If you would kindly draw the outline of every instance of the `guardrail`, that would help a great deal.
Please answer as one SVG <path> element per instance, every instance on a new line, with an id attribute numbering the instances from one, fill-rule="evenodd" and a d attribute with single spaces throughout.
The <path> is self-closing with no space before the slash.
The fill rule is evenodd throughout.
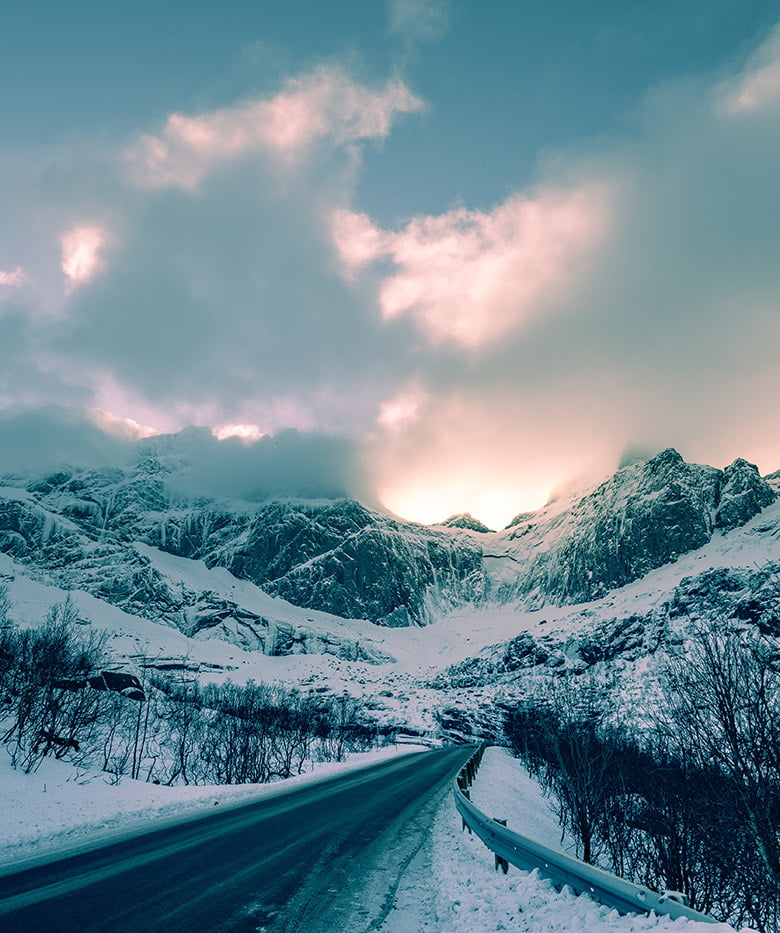
<path id="1" fill-rule="evenodd" d="M 485 815 L 469 800 L 469 787 L 474 782 L 485 749 L 483 744 L 466 763 L 456 778 L 455 795 L 456 807 L 462 818 L 464 827 L 474 832 L 495 855 L 497 869 L 501 867 L 506 874 L 509 863 L 523 870 L 537 870 L 559 887 L 567 885 L 578 894 L 587 894 L 602 903 L 623 913 L 655 913 L 712 923 L 719 922 L 710 916 L 694 910 L 675 898 L 682 896 L 673 891 L 662 894 L 634 884 L 573 857 L 550 849 L 509 829 L 500 822 Z"/>

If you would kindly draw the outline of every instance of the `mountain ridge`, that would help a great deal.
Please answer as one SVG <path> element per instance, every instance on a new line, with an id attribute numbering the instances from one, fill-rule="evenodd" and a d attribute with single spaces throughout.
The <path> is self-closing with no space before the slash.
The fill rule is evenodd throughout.
<path id="1" fill-rule="evenodd" d="M 348 498 L 317 500 L 281 499 L 261 504 L 182 496 L 169 479 L 176 467 L 149 456 L 146 447 L 135 467 L 59 471 L 39 477 L 17 477 L 0 490 L 0 550 L 46 573 L 64 586 L 81 588 L 129 611 L 190 630 L 246 631 L 268 625 L 202 593 L 182 597 L 138 550 L 139 544 L 227 571 L 294 605 L 344 618 L 361 618 L 385 627 L 425 625 L 462 605 L 521 604 L 528 609 L 594 600 L 745 524 L 778 497 L 754 466 L 739 458 L 724 469 L 687 463 L 671 448 L 647 460 L 632 463 L 584 493 L 559 498 L 534 513 L 526 513 L 502 531 L 493 532 L 465 513 L 433 527 L 411 523 Z M 267 639 L 257 631 L 255 641 L 264 651 Z"/>

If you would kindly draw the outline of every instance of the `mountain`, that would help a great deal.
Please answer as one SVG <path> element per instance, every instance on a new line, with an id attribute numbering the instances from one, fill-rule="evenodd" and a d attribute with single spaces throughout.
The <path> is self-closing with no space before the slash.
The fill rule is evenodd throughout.
<path id="1" fill-rule="evenodd" d="M 777 474 L 762 480 L 755 467 L 739 459 L 724 470 L 687 463 L 673 450 L 628 465 L 597 486 L 518 517 L 504 531 L 492 532 L 465 514 L 431 527 L 410 523 L 350 499 L 282 500 L 260 503 L 198 496 L 181 488 L 181 451 L 144 450 L 135 463 L 104 470 L 65 469 L 43 476 L 8 476 L 0 480 L 0 582 L 9 585 L 16 618 L 29 625 L 41 621 L 51 603 L 72 592 L 84 623 L 108 628 L 118 654 L 169 670 L 238 671 L 235 677 L 276 677 L 317 689 L 357 691 L 369 699 L 376 716 L 396 717 L 417 728 L 432 728 L 432 714 L 460 734 L 489 734 L 501 708 L 526 689 L 526 678 L 551 670 L 583 671 L 603 665 L 622 672 L 638 691 L 659 656 L 682 649 L 695 623 L 732 626 L 780 637 L 780 513 Z"/>
<path id="2" fill-rule="evenodd" d="M 469 513 L 460 513 L 449 517 L 439 524 L 445 527 L 465 529 L 481 533 L 490 533 L 491 529 L 475 518 Z"/>
<path id="3" fill-rule="evenodd" d="M 774 500 L 777 494 L 752 465 L 739 459 L 724 470 L 687 463 L 672 449 L 624 468 L 586 494 L 553 501 L 539 511 L 519 516 L 503 532 L 491 532 L 468 514 L 458 515 L 433 528 L 406 522 L 351 500 L 285 500 L 256 504 L 182 495 L 176 481 L 179 462 L 147 456 L 128 469 L 64 470 L 41 477 L 15 479 L 0 491 L 0 551 L 47 572 L 66 586 L 82 588 L 122 608 L 175 625 L 186 615 L 188 628 L 208 627 L 233 609 L 213 605 L 201 594 L 183 601 L 137 549 L 138 543 L 181 557 L 222 568 L 295 605 L 391 627 L 425 624 L 462 604 L 521 601 L 528 608 L 597 598 L 745 523 Z"/>
<path id="4" fill-rule="evenodd" d="M 669 448 L 650 459 L 628 465 L 585 494 L 552 501 L 540 511 L 517 516 L 506 531 L 498 534 L 485 548 L 485 566 L 495 600 L 503 601 L 522 597 L 527 606 L 560 605 L 598 598 L 708 543 L 715 534 L 725 534 L 747 522 L 776 499 L 776 493 L 752 465 L 739 458 L 723 470 L 686 463 L 677 451 Z"/>
<path id="5" fill-rule="evenodd" d="M 65 470 L 38 478 L 4 479 L 15 484 L 0 489 L 0 549 L 18 560 L 46 571 L 52 578 L 71 587 L 82 588 L 120 607 L 175 624 L 186 606 L 137 550 L 138 542 L 213 567 L 219 566 L 296 605 L 388 626 L 424 624 L 436 614 L 472 598 L 482 585 L 481 549 L 465 536 L 401 521 L 351 500 L 288 500 L 259 504 L 228 502 L 182 496 L 168 467 L 158 460 L 146 458 L 131 469 Z"/>

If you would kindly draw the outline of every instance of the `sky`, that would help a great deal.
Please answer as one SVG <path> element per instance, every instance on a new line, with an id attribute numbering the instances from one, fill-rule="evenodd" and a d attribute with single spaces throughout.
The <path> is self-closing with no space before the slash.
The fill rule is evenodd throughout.
<path id="1" fill-rule="evenodd" d="M 675 447 L 689 460 L 723 466 L 742 455 L 766 473 L 780 468 L 780 183 L 780 31 L 776 3 L 757 0 L 546 2 L 437 0 L 162 3 L 32 2 L 5 10 L 0 38 L 0 468 L 109 456 L 129 437 L 206 426 L 215 439 L 202 454 L 211 480 L 261 493 L 354 494 L 407 518 L 429 523 L 466 510 L 496 528 L 555 494 L 607 476 L 628 453 Z"/>

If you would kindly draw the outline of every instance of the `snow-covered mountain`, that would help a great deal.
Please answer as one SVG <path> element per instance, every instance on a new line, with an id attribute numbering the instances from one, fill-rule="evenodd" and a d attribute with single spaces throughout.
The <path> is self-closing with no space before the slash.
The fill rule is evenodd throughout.
<path id="1" fill-rule="evenodd" d="M 209 566 L 218 566 L 300 606 L 319 609 L 350 618 L 364 618 L 386 626 L 424 624 L 436 613 L 470 599 L 481 584 L 481 548 L 466 537 L 403 522 L 351 500 L 285 501 L 259 505 L 182 497 L 167 480 L 166 468 L 158 461 L 146 459 L 130 470 L 63 471 L 20 484 L 0 495 L 0 548 L 16 558 L 58 574 L 69 585 L 82 587 L 118 605 L 140 609 L 144 606 L 172 622 L 181 607 L 132 547 L 137 541 L 181 557 L 203 561 Z"/>
<path id="2" fill-rule="evenodd" d="M 522 596 L 529 605 L 561 605 L 597 598 L 708 543 L 715 534 L 722 534 L 743 525 L 775 500 L 776 494 L 754 466 L 739 458 L 723 470 L 687 463 L 671 448 L 650 459 L 627 466 L 590 491 L 551 502 L 538 512 L 518 515 L 507 530 L 485 545 L 485 567 L 499 601 Z"/>
<path id="3" fill-rule="evenodd" d="M 269 676 L 264 656 L 276 663 L 273 676 L 309 682 L 327 667 L 331 680 L 364 692 L 378 707 L 405 704 L 405 716 L 418 725 L 430 724 L 431 709 L 456 723 L 466 709 L 493 708 L 538 669 L 582 668 L 601 663 L 640 667 L 660 649 L 673 651 L 685 638 L 689 619 L 724 621 L 780 636 L 780 504 L 776 502 L 777 476 L 762 480 L 755 467 L 739 459 L 723 470 L 686 463 L 673 449 L 625 468 L 585 493 L 555 500 L 536 512 L 518 516 L 507 529 L 493 533 L 466 514 L 427 528 L 348 499 L 245 502 L 195 496 L 182 490 L 180 453 L 160 443 L 139 450 L 138 462 L 101 470 L 64 469 L 46 476 L 4 476 L 0 494 L 0 582 L 10 582 L 18 616 L 31 625 L 64 590 L 75 591 L 85 621 L 114 628 L 119 652 L 133 655 L 133 637 L 162 664 L 177 652 L 202 670 L 241 670 L 236 676 Z M 471 725 L 490 719 L 475 713 Z M 306 656 L 306 664 L 281 661 Z"/>

